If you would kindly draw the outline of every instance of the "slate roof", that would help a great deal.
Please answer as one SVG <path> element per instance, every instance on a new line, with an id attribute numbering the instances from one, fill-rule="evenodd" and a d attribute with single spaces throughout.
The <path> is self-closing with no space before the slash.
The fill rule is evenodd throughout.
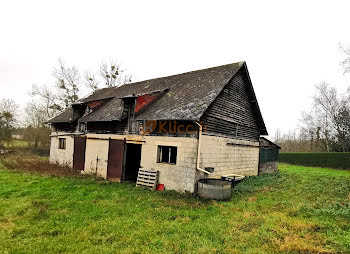
<path id="1" fill-rule="evenodd" d="M 140 114 L 135 116 L 137 120 L 183 120 L 198 121 L 209 106 L 216 98 L 229 81 L 243 66 L 246 68 L 245 61 L 231 64 L 200 70 L 159 78 L 127 84 L 119 87 L 104 88 L 85 98 L 81 99 L 80 104 L 85 104 L 90 102 L 114 98 L 99 108 L 80 119 L 79 122 L 121 120 L 122 116 L 122 98 L 131 97 L 136 97 L 141 95 L 150 94 L 157 92 L 164 92 L 161 96 L 145 110 Z M 48 123 L 65 122 L 71 122 L 77 119 L 72 119 L 72 110 L 71 108 L 54 118 L 49 120 Z M 256 108 L 257 116 L 261 130 L 266 130 L 260 111 L 258 104 L 256 103 Z M 255 98 L 252 86 L 251 90 Z"/>
<path id="2" fill-rule="evenodd" d="M 143 81 L 128 84 L 118 87 L 104 88 L 97 91 L 79 102 L 84 103 L 111 98 L 122 98 L 135 96 L 168 90 L 161 98 L 154 103 L 144 112 L 136 117 L 137 119 L 160 120 L 198 120 L 207 108 L 228 82 L 236 73 L 243 66 L 244 62 L 241 62 L 200 70 L 159 78 Z M 49 120 L 48 123 L 53 123 L 66 120 L 66 122 L 70 122 L 73 118 L 68 115 L 73 110 L 69 109 L 56 117 Z M 97 117 L 97 113 L 92 115 Z"/>
<path id="3" fill-rule="evenodd" d="M 260 142 L 260 147 L 269 147 L 267 148 L 274 147 L 280 149 L 282 149 L 280 148 L 282 147 L 277 144 L 271 141 L 264 137 L 261 137 L 259 138 Z"/>
<path id="4" fill-rule="evenodd" d="M 110 121 L 121 120 L 123 116 L 123 110 L 124 104 L 122 99 L 116 98 L 114 98 L 107 102 L 103 105 L 99 107 L 95 110 L 79 119 L 78 121 L 81 122 L 91 122 L 106 121 Z"/>
<path id="5" fill-rule="evenodd" d="M 73 118 L 73 111 L 72 107 L 70 107 L 68 108 L 60 114 L 50 119 L 47 123 L 59 123 L 72 122 L 76 120 L 78 120 Z"/>
<path id="6" fill-rule="evenodd" d="M 244 63 L 235 63 L 212 68 L 189 72 L 181 74 L 160 78 L 127 84 L 120 87 L 106 88 L 98 91 L 92 95 L 80 101 L 86 102 L 115 97 L 119 98 L 142 95 L 164 90 L 168 89 L 170 90 L 143 113 L 136 118 L 140 120 L 144 119 L 151 120 L 198 120 L 207 108 L 228 82 L 237 72 Z"/>

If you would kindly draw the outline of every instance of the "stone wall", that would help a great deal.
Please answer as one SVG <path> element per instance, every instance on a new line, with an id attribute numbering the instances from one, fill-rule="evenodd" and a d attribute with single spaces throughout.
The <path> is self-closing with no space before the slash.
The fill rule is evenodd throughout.
<path id="1" fill-rule="evenodd" d="M 266 162 L 261 162 L 259 165 L 259 172 L 260 174 L 269 173 L 278 172 L 278 161 L 270 161 Z"/>

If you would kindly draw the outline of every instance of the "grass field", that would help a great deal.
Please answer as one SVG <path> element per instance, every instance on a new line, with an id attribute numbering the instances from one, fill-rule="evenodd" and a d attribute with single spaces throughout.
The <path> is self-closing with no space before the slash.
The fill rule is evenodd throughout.
<path id="1" fill-rule="evenodd" d="M 68 252 L 91 253 L 282 253 L 350 253 L 350 171 L 345 171 L 280 164 L 280 173 L 248 178 L 237 186 L 230 202 L 203 201 L 188 195 L 168 191 L 162 192 L 153 192 L 136 188 L 128 183 L 113 183 L 80 176 L 70 177 L 53 177 L 19 171 L 8 170 L 0 163 L 0 253 L 49 253 Z"/>

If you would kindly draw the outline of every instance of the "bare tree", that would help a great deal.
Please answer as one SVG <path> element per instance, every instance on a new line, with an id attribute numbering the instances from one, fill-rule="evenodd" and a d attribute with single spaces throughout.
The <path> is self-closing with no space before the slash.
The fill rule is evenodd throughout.
<path id="1" fill-rule="evenodd" d="M 303 113 L 302 121 L 305 132 L 309 133 L 310 137 L 317 144 L 323 144 L 324 150 L 328 152 L 332 150 L 339 151 L 348 151 L 350 144 L 346 141 L 349 134 L 347 131 L 347 127 L 349 110 L 348 100 L 340 97 L 337 93 L 336 88 L 332 87 L 325 83 L 322 83 L 316 87 L 316 94 L 313 98 L 313 106 L 311 110 Z"/>
<path id="2" fill-rule="evenodd" d="M 61 111 L 63 110 L 64 106 L 59 100 L 57 93 L 57 92 L 51 89 L 47 86 L 46 85 L 40 86 L 33 84 L 32 89 L 29 93 L 33 100 L 32 100 L 31 104 L 34 104 L 30 107 L 35 111 L 40 111 L 42 115 L 44 115 L 47 119 L 51 118 Z"/>
<path id="3" fill-rule="evenodd" d="M 85 71 L 84 74 L 84 83 L 86 87 L 90 89 L 94 92 L 99 89 L 99 83 L 100 83 L 95 76 L 96 75 L 88 71 Z"/>
<path id="4" fill-rule="evenodd" d="M 129 83 L 132 81 L 132 75 L 128 74 L 126 74 L 124 70 L 121 69 L 120 64 L 115 60 L 113 60 L 108 63 L 104 62 L 103 61 L 100 67 L 100 75 L 102 78 L 104 82 L 106 87 L 120 86 L 121 85 Z"/>
<path id="5" fill-rule="evenodd" d="M 12 135 L 15 129 L 17 112 L 18 106 L 13 100 L 4 98 L 0 100 L 0 146 L 3 146 L 4 142 L 5 144 L 6 142 L 9 147 L 9 144 L 12 139 Z"/>
<path id="6" fill-rule="evenodd" d="M 25 122 L 26 126 L 23 130 L 23 134 L 24 138 L 29 142 L 27 143 L 32 144 L 34 149 L 43 148 L 48 148 L 50 140 L 49 136 L 51 132 L 50 127 L 46 126 L 45 123 L 50 117 L 47 116 L 54 114 L 52 111 L 46 111 L 47 107 L 39 100 L 33 100 L 26 105 L 25 112 Z"/>
<path id="7" fill-rule="evenodd" d="M 341 52 L 345 54 L 345 57 L 343 61 L 341 61 L 341 65 L 342 65 L 344 69 L 344 73 L 343 74 L 349 73 L 350 71 L 350 47 L 345 47 L 341 44 L 339 42 L 339 48 L 341 51 Z"/>
<path id="8" fill-rule="evenodd" d="M 281 133 L 280 129 L 277 129 L 274 135 L 274 139 L 273 137 L 274 142 L 279 142 L 281 139 Z"/>
<path id="9" fill-rule="evenodd" d="M 56 79 L 56 85 L 59 91 L 60 91 L 59 100 L 61 100 L 65 106 L 66 107 L 75 102 L 78 101 L 79 97 L 80 81 L 81 81 L 80 74 L 76 66 L 68 66 L 60 59 L 58 60 L 59 66 L 55 68 L 54 67 L 53 75 Z"/>

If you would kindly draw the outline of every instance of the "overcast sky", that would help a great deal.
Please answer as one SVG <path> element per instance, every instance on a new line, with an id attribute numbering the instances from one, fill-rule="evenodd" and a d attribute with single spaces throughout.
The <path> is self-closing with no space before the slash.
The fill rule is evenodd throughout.
<path id="1" fill-rule="evenodd" d="M 96 70 L 102 61 L 117 58 L 124 68 L 133 73 L 136 81 L 164 76 L 241 61 L 246 61 L 265 122 L 271 136 L 278 127 L 283 133 L 298 126 L 301 111 L 310 107 L 315 85 L 324 80 L 344 91 L 350 85 L 349 80 L 350 76 L 344 76 L 339 62 L 344 58 L 339 49 L 339 43 L 350 45 L 350 1 L 239 1 L 71 1 L 25 1 L 7 0 L 0 3 L 0 97 L 12 98 L 23 107 L 28 100 L 27 92 L 33 84 L 53 84 L 52 70 L 60 57 L 67 63 L 76 65 L 81 70 Z"/>

